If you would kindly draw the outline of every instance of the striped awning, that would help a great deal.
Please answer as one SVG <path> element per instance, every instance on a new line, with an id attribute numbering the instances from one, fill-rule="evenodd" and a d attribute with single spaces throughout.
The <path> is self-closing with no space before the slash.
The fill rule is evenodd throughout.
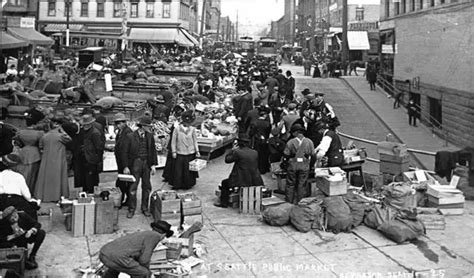
<path id="1" fill-rule="evenodd" d="M 172 27 L 174 28 L 132 28 L 128 36 L 121 37 L 132 42 L 150 43 L 163 44 L 173 44 L 175 43 L 181 46 L 190 47 L 198 45 L 198 41 L 185 30 L 181 28 Z"/>
<path id="2" fill-rule="evenodd" d="M 51 45 L 55 42 L 52 39 L 38 32 L 32 28 L 31 28 L 30 28 L 8 27 L 7 30 L 10 34 L 16 37 L 25 41 L 27 41 L 34 45 Z"/>
<path id="3" fill-rule="evenodd" d="M 24 47 L 28 46 L 28 42 L 17 38 L 11 35 L 4 31 L 0 31 L 0 49 L 11 49 L 15 48 Z"/>
<path id="4" fill-rule="evenodd" d="M 67 25 L 65 24 L 49 24 L 45 26 L 44 31 L 47 32 L 61 32 L 66 31 L 67 27 L 66 29 Z M 84 25 L 80 24 L 69 24 L 69 30 L 72 31 L 81 31 L 84 27 Z"/>

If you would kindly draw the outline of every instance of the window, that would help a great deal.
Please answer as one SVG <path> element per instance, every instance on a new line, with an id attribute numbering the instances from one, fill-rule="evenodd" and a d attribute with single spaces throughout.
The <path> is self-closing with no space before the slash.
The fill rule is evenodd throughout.
<path id="1" fill-rule="evenodd" d="M 154 9 L 155 3 L 153 2 L 147 2 L 146 5 L 146 17 L 149 18 L 153 18 L 154 16 Z"/>
<path id="2" fill-rule="evenodd" d="M 68 15 L 68 10 L 69 12 L 69 17 L 72 17 L 72 1 L 68 0 L 66 0 L 65 3 L 64 12 L 64 16 L 67 17 Z"/>
<path id="3" fill-rule="evenodd" d="M 355 16 L 357 21 L 363 21 L 364 19 L 364 8 L 362 7 L 356 7 L 356 16 Z"/>
<path id="4" fill-rule="evenodd" d="M 404 13 L 406 13 L 406 0 L 401 0 L 401 11 L 402 15 Z"/>
<path id="5" fill-rule="evenodd" d="M 134 2 L 132 3 L 131 4 L 130 13 L 130 17 L 134 18 L 138 17 L 138 3 Z"/>
<path id="6" fill-rule="evenodd" d="M 104 17 L 104 2 L 99 2 L 98 0 L 97 5 L 97 17 Z"/>
<path id="7" fill-rule="evenodd" d="M 394 11 L 395 15 L 399 15 L 400 13 L 400 4 L 399 2 L 395 2 L 394 5 Z"/>
<path id="8" fill-rule="evenodd" d="M 424 0 L 418 0 L 420 1 L 419 6 L 420 11 L 422 9 L 423 9 L 424 2 L 422 1 Z"/>
<path id="9" fill-rule="evenodd" d="M 56 14 L 56 2 L 53 0 L 54 1 L 50 1 L 52 0 L 48 1 L 48 16 L 55 16 Z"/>
<path id="10" fill-rule="evenodd" d="M 435 126 L 437 127 L 441 127 L 442 121 L 442 107 L 441 100 L 430 97 L 428 97 L 429 101 L 430 117 L 430 123 Z"/>
<path id="11" fill-rule="evenodd" d="M 435 6 L 435 0 L 430 0 L 430 6 L 433 7 Z"/>
<path id="12" fill-rule="evenodd" d="M 415 0 L 411 0 L 410 7 L 410 11 L 415 11 L 416 3 L 416 1 Z"/>
<path id="13" fill-rule="evenodd" d="M 385 0 L 385 17 L 388 18 L 390 17 L 390 0 Z"/>
<path id="14" fill-rule="evenodd" d="M 113 5 L 114 3 L 113 9 L 114 7 L 113 16 L 116 17 L 121 17 L 122 13 L 122 3 L 120 2 L 114 2 Z"/>
<path id="15" fill-rule="evenodd" d="M 89 5 L 88 1 L 82 1 L 81 4 L 81 17 L 88 17 L 88 5 Z"/>
<path id="16" fill-rule="evenodd" d="M 170 18 L 170 11 L 171 7 L 170 3 L 162 3 L 163 5 L 163 10 L 162 17 L 165 18 Z"/>

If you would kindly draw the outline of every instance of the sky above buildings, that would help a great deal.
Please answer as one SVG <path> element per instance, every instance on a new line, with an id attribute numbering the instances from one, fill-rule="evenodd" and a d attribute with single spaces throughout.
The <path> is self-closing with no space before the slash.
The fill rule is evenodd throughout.
<path id="1" fill-rule="evenodd" d="M 235 22 L 237 13 L 239 18 L 239 35 L 253 35 L 265 28 L 269 28 L 272 20 L 277 20 L 283 16 L 284 12 L 284 0 L 221 0 L 221 4 L 222 16 L 229 16 L 232 21 Z"/>

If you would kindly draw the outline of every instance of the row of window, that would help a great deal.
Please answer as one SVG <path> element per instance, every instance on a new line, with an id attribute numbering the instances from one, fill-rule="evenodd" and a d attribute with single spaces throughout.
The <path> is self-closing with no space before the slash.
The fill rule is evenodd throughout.
<path id="1" fill-rule="evenodd" d="M 426 6 L 430 7 L 434 7 L 436 4 L 436 0 L 400 0 L 398 1 L 393 3 L 394 7 L 394 15 L 398 15 L 403 14 L 408 12 L 412 12 L 418 10 L 423 10 Z M 387 1 L 385 7 L 385 9 L 386 17 L 390 17 L 390 0 L 385 0 Z M 439 0 L 439 4 L 444 4 L 448 2 L 449 0 Z M 457 0 L 450 0 L 450 2 L 450 3 L 457 2 Z"/>
<path id="2" fill-rule="evenodd" d="M 113 2 L 113 17 L 122 17 L 125 12 L 124 8 L 121 2 Z M 145 15 L 147 18 L 151 18 L 155 17 L 155 2 L 146 2 L 146 11 Z M 162 18 L 170 18 L 171 14 L 171 4 L 167 2 L 162 2 Z M 89 17 L 89 1 L 85 2 L 81 2 L 80 17 Z M 132 2 L 130 5 L 130 18 L 137 18 L 139 15 L 137 2 Z M 48 16 L 56 16 L 56 1 L 48 1 Z M 105 3 L 103 2 L 97 2 L 96 17 L 104 17 Z M 69 17 L 73 16 L 72 15 L 72 8 L 67 9 L 67 3 L 64 11 L 64 15 L 67 16 L 69 9 Z"/>

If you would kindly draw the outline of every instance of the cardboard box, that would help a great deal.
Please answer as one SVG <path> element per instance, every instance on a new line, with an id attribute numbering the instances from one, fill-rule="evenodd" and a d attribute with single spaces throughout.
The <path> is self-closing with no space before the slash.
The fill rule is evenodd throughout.
<path id="1" fill-rule="evenodd" d="M 95 216 L 96 219 L 95 224 L 95 234 L 109 234 L 114 232 L 115 217 L 114 200 L 103 201 L 102 199 L 98 199 L 96 203 L 96 207 Z"/>
<path id="2" fill-rule="evenodd" d="M 380 169 L 380 173 L 386 173 L 396 175 L 409 171 L 409 166 L 408 162 L 403 163 L 391 162 L 382 161 L 379 163 Z"/>
<path id="3" fill-rule="evenodd" d="M 379 155 L 380 161 L 390 162 L 399 163 L 408 163 L 410 160 L 410 158 L 408 154 L 401 156 L 391 155 L 382 153 L 380 154 Z"/>
<path id="4" fill-rule="evenodd" d="M 73 204 L 72 217 L 72 228 L 73 236 L 75 237 L 89 235 L 93 235 L 95 232 L 95 203 L 79 203 L 75 200 Z"/>
<path id="5" fill-rule="evenodd" d="M 325 195 L 330 196 L 342 195 L 347 194 L 348 183 L 344 175 L 340 180 L 334 180 L 333 178 L 326 176 L 317 176 L 315 180 L 316 184 L 316 185 Z"/>
<path id="6" fill-rule="evenodd" d="M 436 179 L 427 172 L 423 170 L 417 170 L 415 171 L 409 171 L 403 172 L 403 180 L 409 182 L 407 181 L 414 183 L 427 182 L 427 184 L 436 185 L 440 184 L 439 183 Z"/>

